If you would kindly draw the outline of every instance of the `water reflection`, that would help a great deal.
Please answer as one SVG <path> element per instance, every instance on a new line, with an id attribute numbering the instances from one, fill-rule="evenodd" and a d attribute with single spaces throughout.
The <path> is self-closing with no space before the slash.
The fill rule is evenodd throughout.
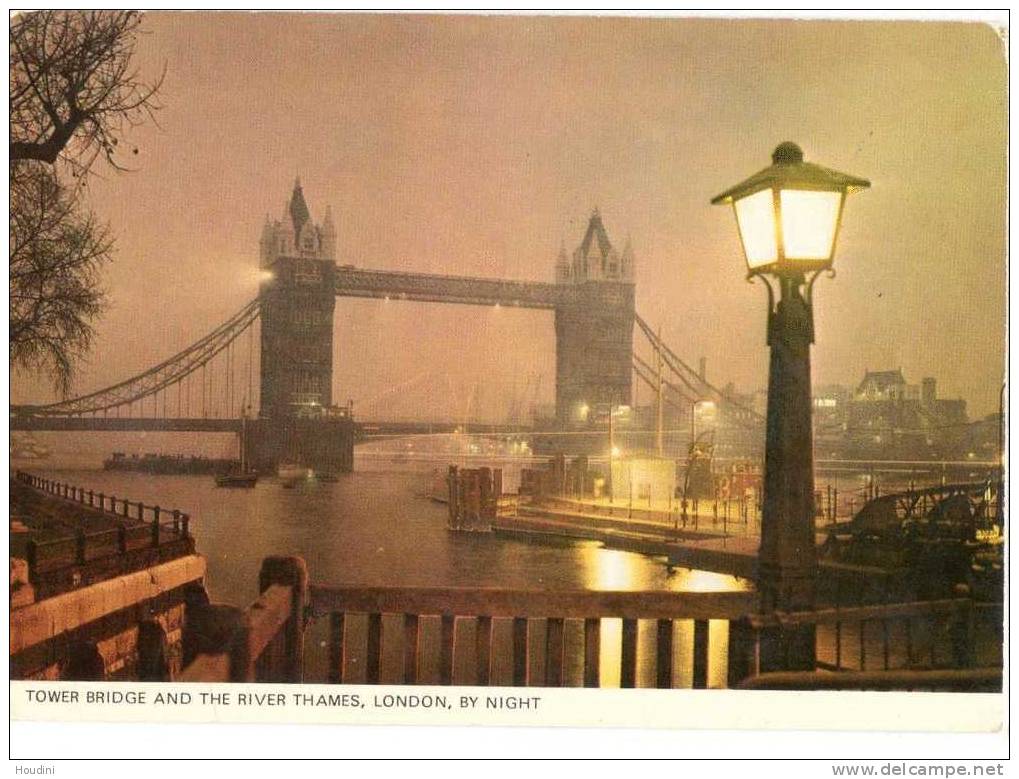
<path id="1" fill-rule="evenodd" d="M 631 590 L 664 589 L 680 592 L 710 592 L 745 591 L 753 588 L 749 581 L 718 573 L 669 566 L 665 558 L 652 558 L 605 548 L 597 543 L 577 549 L 584 571 L 584 587 L 593 590 Z M 601 625 L 601 651 L 599 669 L 602 687 L 619 687 L 621 682 L 620 660 L 622 644 L 622 619 L 603 619 Z M 681 620 L 673 624 L 673 649 L 674 687 L 692 687 L 693 621 Z M 708 687 L 721 688 L 726 686 L 728 641 L 728 622 L 724 620 L 710 620 L 709 627 Z M 638 624 L 638 686 L 653 686 L 657 643 L 656 624 L 650 620 L 640 620 Z M 659 570 L 656 565 L 666 572 L 664 582 L 659 577 Z"/>
<path id="2" fill-rule="evenodd" d="M 246 605 L 257 596 L 257 577 L 262 558 L 280 553 L 304 556 L 313 582 L 334 585 L 441 585 L 550 589 L 705 591 L 744 590 L 749 584 L 733 577 L 669 567 L 665 559 L 605 548 L 597 541 L 550 540 L 547 544 L 498 535 L 451 533 L 446 528 L 446 507 L 424 498 L 429 471 L 378 466 L 343 477 L 335 483 L 308 482 L 295 489 L 283 489 L 275 479 L 262 479 L 254 490 L 217 490 L 211 477 L 151 476 L 94 469 L 38 471 L 45 476 L 131 500 L 176 507 L 191 514 L 198 550 L 208 558 L 207 586 L 214 601 Z M 621 620 L 603 620 L 601 673 L 604 685 L 618 686 Z M 651 621 L 639 625 L 639 685 L 653 685 L 655 627 Z M 692 625 L 676 623 L 674 644 L 678 684 L 689 686 Z M 712 624 L 711 680 L 724 679 L 724 623 Z M 579 657 L 582 657 L 581 643 L 572 631 L 568 644 L 577 648 L 581 656 L 567 659 L 579 674 Z M 309 635 L 309 646 L 322 649 L 323 635 Z"/>

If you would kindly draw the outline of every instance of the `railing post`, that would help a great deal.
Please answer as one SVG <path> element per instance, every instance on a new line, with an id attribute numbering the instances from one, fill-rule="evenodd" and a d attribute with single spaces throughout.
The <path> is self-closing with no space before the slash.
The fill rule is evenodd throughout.
<path id="1" fill-rule="evenodd" d="M 76 561 L 78 565 L 84 565 L 85 560 L 86 535 L 83 529 L 78 528 L 76 532 Z"/>
<path id="2" fill-rule="evenodd" d="M 182 534 L 185 538 L 189 536 L 189 515 L 185 512 L 182 516 Z"/>
<path id="3" fill-rule="evenodd" d="M 35 576 L 38 559 L 38 542 L 34 539 L 30 539 L 27 544 L 26 549 L 26 553 L 28 569 L 28 579 L 30 583 Z"/>
<path id="4" fill-rule="evenodd" d="M 658 619 L 656 625 L 656 687 L 660 689 L 668 689 L 672 688 L 673 664 L 673 621 L 669 619 Z M 697 647 L 695 630 L 695 661 Z"/>
<path id="5" fill-rule="evenodd" d="M 584 623 L 584 687 L 595 688 L 600 687 L 600 633 L 601 623 L 600 618 L 585 618 Z"/>
<path id="6" fill-rule="evenodd" d="M 160 542 L 159 533 L 160 529 L 159 525 L 160 519 L 160 507 L 157 505 L 153 507 L 153 512 L 154 516 L 152 526 L 152 543 L 153 547 L 158 547 Z"/>
<path id="7" fill-rule="evenodd" d="M 758 673 L 760 668 L 760 639 L 758 627 L 752 623 L 751 618 L 746 617 L 736 620 L 730 620 L 729 625 L 728 660 L 727 686 L 731 689 L 736 688 L 741 681 Z"/>
<path id="8" fill-rule="evenodd" d="M 194 662 L 199 655 L 227 655 L 229 666 L 226 678 L 202 680 L 220 682 L 249 682 L 254 680 L 254 663 L 250 653 L 251 623 L 248 614 L 241 608 L 217 604 L 210 605 L 204 587 L 199 586 L 185 590 L 185 609 L 186 617 L 183 639 L 183 663 L 187 666 Z"/>
<path id="9" fill-rule="evenodd" d="M 93 490 L 88 490 L 88 504 L 91 508 L 94 504 L 94 495 Z"/>
<path id="10" fill-rule="evenodd" d="M 272 556 L 263 560 L 259 576 L 259 591 L 264 592 L 273 585 L 280 585 L 290 587 L 292 592 L 291 615 L 286 625 L 286 667 L 283 671 L 285 680 L 292 683 L 301 683 L 303 679 L 305 613 L 308 602 L 308 576 L 306 562 L 301 557 Z"/>
<path id="11" fill-rule="evenodd" d="M 692 670 L 692 688 L 697 689 L 706 689 L 708 685 L 708 664 L 709 650 L 708 619 L 696 619 L 694 623 Z"/>
<path id="12" fill-rule="evenodd" d="M 975 667 L 975 648 L 974 644 L 975 622 L 975 612 L 972 606 L 972 600 L 967 600 L 960 607 L 953 617 L 950 629 L 953 657 L 956 667 L 967 668 Z"/>
<path id="13" fill-rule="evenodd" d="M 101 512 L 105 512 L 105 494 L 102 492 L 98 492 L 98 506 Z"/>
<path id="14" fill-rule="evenodd" d="M 173 530 L 175 535 L 179 535 L 180 529 L 180 517 L 181 513 L 178 509 L 174 509 L 172 513 L 173 521 Z"/>

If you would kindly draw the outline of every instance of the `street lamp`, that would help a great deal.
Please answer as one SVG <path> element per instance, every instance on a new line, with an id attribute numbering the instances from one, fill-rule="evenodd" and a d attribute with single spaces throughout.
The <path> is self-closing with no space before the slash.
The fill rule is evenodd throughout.
<path id="1" fill-rule="evenodd" d="M 691 405 L 690 425 L 691 431 L 691 442 L 696 442 L 696 416 L 698 407 L 702 407 L 710 417 L 715 410 L 715 405 L 713 401 L 709 399 L 700 399 L 692 400 Z"/>
<path id="2" fill-rule="evenodd" d="M 800 147 L 787 141 L 773 150 L 773 164 L 714 198 L 712 204 L 733 204 L 750 280 L 759 276 L 766 284 L 769 305 L 767 335 L 770 354 L 765 455 L 764 499 L 759 557 L 758 583 L 764 611 L 806 609 L 814 607 L 816 563 L 809 347 L 813 340 L 812 287 L 820 273 L 831 270 L 846 195 L 870 186 L 869 181 L 804 161 Z M 777 280 L 779 298 L 777 303 L 768 274 Z"/>
<path id="3" fill-rule="evenodd" d="M 617 405 L 610 403 L 608 406 L 608 426 L 609 448 L 608 483 L 608 490 L 610 502 L 614 501 L 614 481 L 612 473 L 613 463 L 616 458 L 620 457 L 621 451 L 617 445 L 615 439 L 615 427 L 614 420 L 617 415 L 626 418 L 629 414 L 631 408 L 627 405 Z"/>

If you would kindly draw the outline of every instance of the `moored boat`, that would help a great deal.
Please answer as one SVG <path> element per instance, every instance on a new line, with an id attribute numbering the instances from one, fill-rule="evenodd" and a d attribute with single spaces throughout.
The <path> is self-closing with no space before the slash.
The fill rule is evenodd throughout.
<path id="1" fill-rule="evenodd" d="M 241 429 L 239 443 L 240 454 L 239 461 L 239 468 L 230 470 L 226 473 L 216 476 L 215 481 L 217 487 L 234 488 L 253 488 L 257 484 L 258 478 L 257 472 L 248 468 L 246 461 L 246 410 L 242 408 L 241 421 Z"/>
<path id="2" fill-rule="evenodd" d="M 251 488 L 256 485 L 258 478 L 258 474 L 252 471 L 246 472 L 233 472 L 217 476 L 215 480 L 218 487 Z"/>

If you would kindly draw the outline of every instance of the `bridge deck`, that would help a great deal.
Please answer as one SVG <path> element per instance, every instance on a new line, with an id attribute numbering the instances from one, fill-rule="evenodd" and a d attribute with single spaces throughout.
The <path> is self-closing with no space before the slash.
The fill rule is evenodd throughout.
<path id="1" fill-rule="evenodd" d="M 335 271 L 335 288 L 337 296 L 376 298 L 392 298 L 404 300 L 492 306 L 496 305 L 534 309 L 553 309 L 567 300 L 572 287 L 546 282 L 535 282 L 375 270 L 339 265 Z"/>
<path id="2" fill-rule="evenodd" d="M 113 432 L 240 432 L 242 420 L 238 418 L 155 418 L 133 417 L 86 417 L 20 414 L 14 413 L 9 416 L 10 429 L 14 431 Z M 396 436 L 460 433 L 470 434 L 486 434 L 531 432 L 529 428 L 489 423 L 421 422 L 406 421 L 390 422 L 377 422 L 368 421 L 357 423 L 361 439 L 380 438 Z"/>
<path id="3" fill-rule="evenodd" d="M 11 431 L 52 431 L 129 432 L 134 431 L 157 432 L 240 432 L 242 420 L 227 418 L 168 418 L 112 417 L 36 416 L 30 415 L 12 414 L 9 419 Z"/>

